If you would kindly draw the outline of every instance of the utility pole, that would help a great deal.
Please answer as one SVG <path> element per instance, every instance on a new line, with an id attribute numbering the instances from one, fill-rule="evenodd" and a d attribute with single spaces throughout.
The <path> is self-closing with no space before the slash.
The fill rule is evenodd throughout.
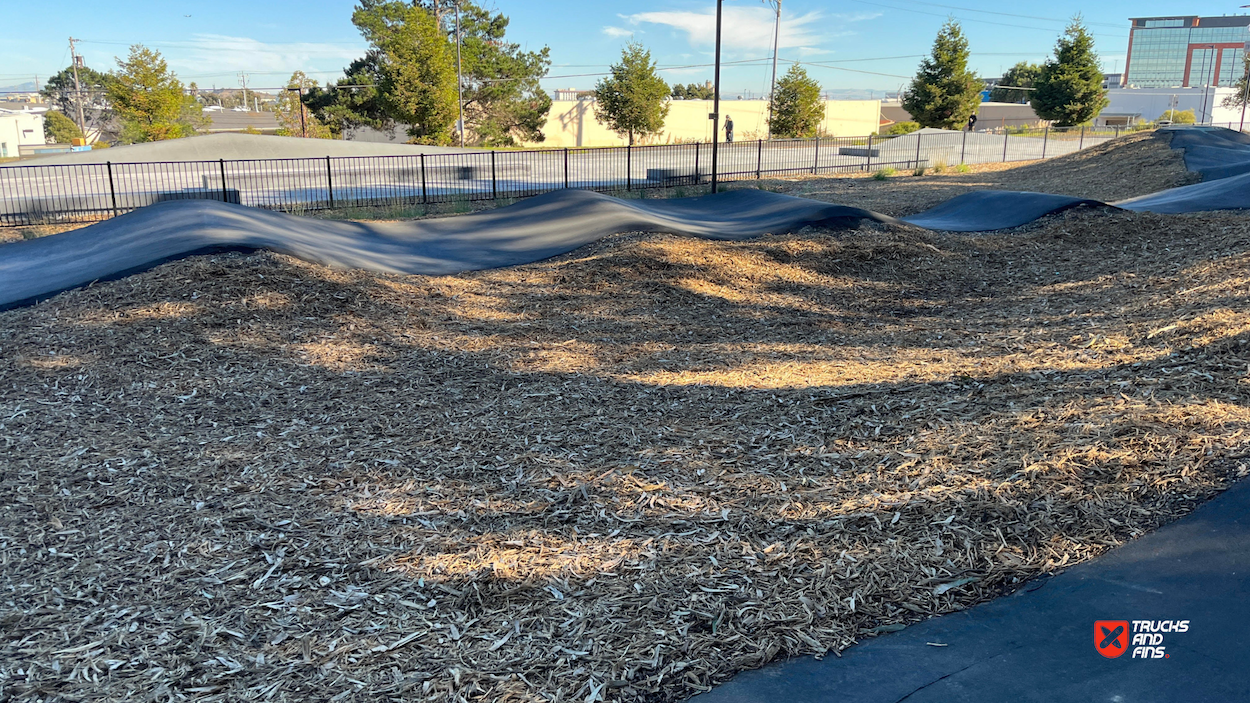
<path id="1" fill-rule="evenodd" d="M 80 58 L 76 53 L 75 45 L 76 39 L 70 36 L 69 40 L 75 86 L 76 100 L 75 98 L 77 120 L 80 131 L 85 139 L 87 135 L 85 124 L 84 112 L 82 104 L 83 97 L 79 77 L 79 72 Z"/>
<path id="2" fill-rule="evenodd" d="M 769 120 L 767 130 L 767 138 L 771 140 L 771 124 L 773 117 L 773 105 L 775 93 L 779 40 L 779 33 L 781 17 L 781 4 L 782 0 L 768 0 L 775 3 L 776 14 L 774 38 L 774 49 L 772 61 L 772 77 L 768 96 L 769 100 Z"/>
<path id="3" fill-rule="evenodd" d="M 242 105 L 245 110 L 249 109 L 247 90 L 247 74 L 241 71 L 239 74 L 241 84 L 243 88 Z"/>
<path id="4" fill-rule="evenodd" d="M 713 113 L 709 116 L 713 120 L 711 182 L 711 192 L 714 194 L 718 192 L 718 175 L 717 168 L 718 160 L 720 73 L 722 14 L 723 0 L 717 0 L 715 40 L 714 71 L 714 100 Z"/>
<path id="5" fill-rule="evenodd" d="M 1246 57 L 1250 52 L 1250 41 L 1246 41 L 1243 46 L 1243 61 L 1246 65 L 1246 70 L 1244 78 L 1243 102 L 1241 112 L 1239 131 L 1244 131 L 1246 107 L 1247 101 L 1250 101 L 1250 62 L 1246 62 Z"/>
<path id="6" fill-rule="evenodd" d="M 455 28 L 456 40 L 457 77 L 458 99 L 458 111 L 459 117 L 458 121 L 459 141 L 462 148 L 465 146 L 465 129 L 463 111 L 463 88 L 461 54 L 461 44 L 460 1 L 456 0 L 455 11 L 456 9 L 456 24 Z"/>

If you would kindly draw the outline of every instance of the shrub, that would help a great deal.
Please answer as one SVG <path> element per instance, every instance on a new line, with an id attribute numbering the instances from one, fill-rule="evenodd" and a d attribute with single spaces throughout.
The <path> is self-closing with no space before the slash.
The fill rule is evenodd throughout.
<path id="1" fill-rule="evenodd" d="M 959 173 L 967 173 L 971 170 L 967 163 L 960 163 L 955 167 L 955 171 Z"/>
<path id="2" fill-rule="evenodd" d="M 933 162 L 932 168 L 935 174 L 939 174 L 943 173 L 947 170 L 948 166 L 944 160 L 939 159 Z"/>
<path id="3" fill-rule="evenodd" d="M 1159 120 L 1169 120 L 1174 124 L 1196 124 L 1196 116 L 1193 109 L 1184 110 L 1182 111 L 1173 109 L 1169 109 L 1160 116 Z"/>
<path id="4" fill-rule="evenodd" d="M 897 173 L 896 169 L 890 167 L 886 167 L 875 171 L 872 177 L 876 180 L 881 181 L 886 180 Z"/>
<path id="5" fill-rule="evenodd" d="M 923 166 L 917 166 L 913 172 L 913 176 L 924 176 L 926 173 L 926 168 Z"/>
<path id="6" fill-rule="evenodd" d="M 913 121 L 902 121 L 890 125 L 884 134 L 891 135 L 903 135 L 918 131 L 921 127 L 920 123 Z"/>

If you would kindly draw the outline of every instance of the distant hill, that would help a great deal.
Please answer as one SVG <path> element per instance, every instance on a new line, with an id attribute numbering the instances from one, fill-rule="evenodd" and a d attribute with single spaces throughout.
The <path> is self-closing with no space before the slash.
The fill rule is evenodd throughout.
<path id="1" fill-rule="evenodd" d="M 0 93 L 7 92 L 34 92 L 39 89 L 34 81 L 29 81 L 21 84 L 0 87 Z"/>

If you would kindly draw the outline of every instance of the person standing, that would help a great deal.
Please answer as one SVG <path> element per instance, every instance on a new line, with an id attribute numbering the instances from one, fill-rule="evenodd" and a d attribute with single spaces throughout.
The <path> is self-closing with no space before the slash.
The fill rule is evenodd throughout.
<path id="1" fill-rule="evenodd" d="M 726 115 L 725 127 L 726 135 L 726 141 L 730 143 L 734 142 L 734 124 L 730 115 Z"/>
<path id="2" fill-rule="evenodd" d="M 967 129 L 969 132 L 974 131 L 975 125 L 978 119 L 977 115 L 974 113 L 968 118 Z"/>

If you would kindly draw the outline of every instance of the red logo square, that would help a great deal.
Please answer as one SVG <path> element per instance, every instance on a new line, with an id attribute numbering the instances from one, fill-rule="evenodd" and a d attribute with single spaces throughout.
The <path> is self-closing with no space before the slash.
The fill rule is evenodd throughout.
<path id="1" fill-rule="evenodd" d="M 1095 647 L 1102 656 L 1109 658 L 1117 658 L 1127 651 L 1129 639 L 1129 621 L 1095 621 Z"/>

